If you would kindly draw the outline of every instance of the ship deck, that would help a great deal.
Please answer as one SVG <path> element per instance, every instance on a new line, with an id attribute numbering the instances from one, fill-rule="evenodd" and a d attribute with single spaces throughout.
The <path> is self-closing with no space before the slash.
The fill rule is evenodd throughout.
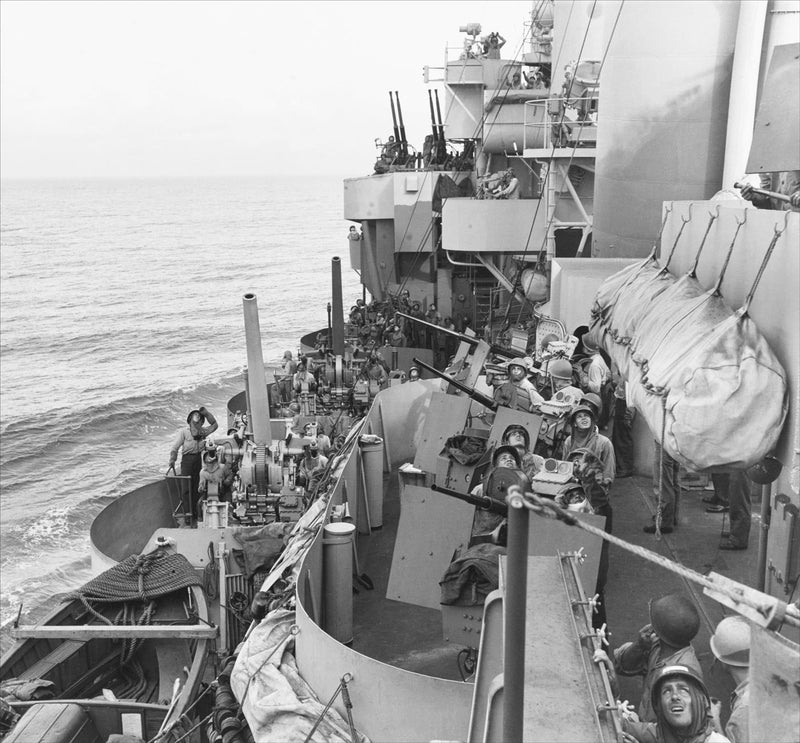
<path id="1" fill-rule="evenodd" d="M 393 472 L 385 481 L 383 528 L 358 537 L 359 568 L 374 582 L 374 591 L 359 585 L 354 600 L 354 650 L 374 658 L 411 671 L 460 681 L 457 659 L 461 646 L 444 641 L 440 611 L 385 598 L 400 509 L 398 476 Z M 656 510 L 651 478 L 638 476 L 616 481 L 613 486 L 614 534 L 634 544 L 640 545 L 702 573 L 713 571 L 748 585 L 755 585 L 759 523 L 759 502 L 754 499 L 750 549 L 730 553 L 718 549 L 720 533 L 723 529 L 723 515 L 706 513 L 702 498 L 710 493 L 702 490 L 683 490 L 680 501 L 679 524 L 674 532 L 657 540 L 641 531 Z M 703 594 L 700 588 L 675 574 L 611 545 L 606 601 L 611 648 L 636 637 L 640 627 L 647 623 L 649 599 L 678 590 L 693 596 L 701 613 L 701 628 L 693 644 L 704 671 L 710 694 L 723 701 L 723 721 L 728 716 L 727 701 L 733 688 L 731 679 L 717 668 L 713 668 L 709 640 L 715 626 L 723 617 L 723 607 Z M 621 697 L 638 705 L 641 685 L 639 679 L 620 677 Z M 724 529 L 729 525 L 725 514 Z"/>

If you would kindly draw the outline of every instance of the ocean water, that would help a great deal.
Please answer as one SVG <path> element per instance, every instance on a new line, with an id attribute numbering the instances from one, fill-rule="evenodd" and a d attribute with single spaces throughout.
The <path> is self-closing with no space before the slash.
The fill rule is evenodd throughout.
<path id="1" fill-rule="evenodd" d="M 361 296 L 360 283 L 349 267 L 340 177 L 294 178 L 3 181 L 0 201 L 0 623 L 13 619 L 23 603 L 23 616 L 31 622 L 52 606 L 54 598 L 91 578 L 89 531 L 94 516 L 117 496 L 163 476 L 167 467 L 170 442 L 189 410 L 203 404 L 224 420 L 227 399 L 244 388 L 242 373 L 246 360 L 241 299 L 247 290 L 257 293 L 265 362 L 277 364 L 285 349 L 297 350 L 300 335 L 328 324 L 326 307 L 331 295 L 330 258 L 342 255 L 345 305 Z M 5 649 L 10 638 L 3 631 L 0 642 Z"/>

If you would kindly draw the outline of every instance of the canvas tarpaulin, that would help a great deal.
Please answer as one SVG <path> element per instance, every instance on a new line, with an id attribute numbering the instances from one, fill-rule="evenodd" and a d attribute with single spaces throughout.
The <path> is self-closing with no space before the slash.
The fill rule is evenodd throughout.
<path id="1" fill-rule="evenodd" d="M 787 412 L 787 382 L 783 367 L 746 311 L 780 232 L 776 232 L 743 307 L 735 312 L 726 304 L 720 290 L 725 266 L 712 290 L 705 290 L 693 275 L 700 252 L 690 273 L 676 280 L 653 256 L 612 276 L 598 289 L 592 312 L 593 324 L 590 331 L 610 355 L 626 379 L 628 402 L 642 413 L 654 435 L 668 453 L 686 467 L 696 472 L 747 468 L 759 461 L 775 447 Z"/>
<path id="2" fill-rule="evenodd" d="M 325 705 L 320 701 L 299 674 L 293 653 L 295 615 L 293 611 L 280 609 L 272 612 L 253 629 L 240 651 L 231 674 L 231 688 L 239 701 L 254 739 L 262 743 L 305 740 L 317 723 L 311 741 L 330 743 L 352 743 L 348 724 L 332 706 L 323 714 Z M 368 743 L 366 738 L 359 735 L 359 743 Z"/>

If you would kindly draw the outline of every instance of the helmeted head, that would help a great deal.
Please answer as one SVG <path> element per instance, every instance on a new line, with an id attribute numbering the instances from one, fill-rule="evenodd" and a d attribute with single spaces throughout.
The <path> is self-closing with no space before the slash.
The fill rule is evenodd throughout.
<path id="1" fill-rule="evenodd" d="M 700 625 L 699 613 L 691 600 L 682 594 L 669 594 L 650 601 L 650 622 L 661 641 L 675 648 L 687 647 L 698 632 Z"/>
<path id="2" fill-rule="evenodd" d="M 580 406 L 588 406 L 593 408 L 596 420 L 601 415 L 603 407 L 602 399 L 596 393 L 590 392 L 583 395 L 580 400 Z"/>
<path id="3" fill-rule="evenodd" d="M 566 359 L 561 358 L 557 358 L 550 361 L 547 367 L 547 373 L 557 388 L 568 386 L 572 381 L 573 370 L 570 362 Z"/>
<path id="4" fill-rule="evenodd" d="M 552 333 L 551 333 L 544 336 L 541 341 L 540 345 L 542 353 L 548 353 L 550 344 L 554 342 L 558 342 L 558 336 Z"/>
<path id="5" fill-rule="evenodd" d="M 293 356 L 291 350 L 286 350 L 283 355 L 284 360 L 292 360 Z"/>
<path id="6" fill-rule="evenodd" d="M 518 451 L 515 446 L 505 445 L 499 447 L 493 452 L 492 459 L 492 465 L 495 467 L 502 467 L 519 469 L 521 466 L 521 459 Z"/>
<path id="7" fill-rule="evenodd" d="M 189 412 L 187 416 L 187 424 L 191 424 L 200 425 L 204 422 L 205 418 L 199 410 L 196 409 Z"/>
<path id="8" fill-rule="evenodd" d="M 505 445 L 510 445 L 527 452 L 530 446 L 530 436 L 527 430 L 524 426 L 518 424 L 514 424 L 507 427 L 502 436 L 502 443 Z"/>
<path id="9" fill-rule="evenodd" d="M 732 616 L 724 619 L 718 624 L 713 635 L 710 640 L 710 647 L 715 657 L 720 661 L 725 664 L 742 668 L 749 666 L 751 635 L 750 624 L 741 616 Z"/>
<path id="10" fill-rule="evenodd" d="M 419 379 L 420 375 L 420 371 L 415 365 L 409 368 L 408 377 L 410 380 L 414 380 Z"/>
<path id="11" fill-rule="evenodd" d="M 568 511 L 579 512 L 591 512 L 592 510 L 588 500 L 582 487 L 577 484 L 573 484 L 563 493 L 556 497 L 556 502 Z"/>
<path id="12" fill-rule="evenodd" d="M 710 703 L 708 692 L 704 683 L 699 674 L 687 666 L 681 665 L 668 665 L 659 670 L 655 676 L 651 690 L 651 702 L 658 721 L 661 726 L 678 732 L 681 739 L 702 739 L 699 735 L 708 728 L 710 723 L 709 715 Z M 665 739 L 676 739 L 673 735 Z"/>
<path id="13" fill-rule="evenodd" d="M 592 332 L 588 332 L 583 335 L 581 339 L 584 349 L 591 354 L 599 353 L 600 345 L 596 335 Z"/>
<path id="14" fill-rule="evenodd" d="M 569 419 L 570 423 L 574 430 L 583 431 L 589 431 L 594 426 L 596 419 L 595 413 L 593 408 L 587 405 L 578 405 L 571 413 Z"/>
<path id="15" fill-rule="evenodd" d="M 527 365 L 524 358 L 514 358 L 508 362 L 507 367 L 509 376 L 512 381 L 520 381 L 527 376 Z"/>
<path id="16" fill-rule="evenodd" d="M 215 463 L 218 461 L 218 455 L 217 448 L 214 444 L 209 444 L 206 448 L 203 458 L 204 462 L 208 464 Z"/>

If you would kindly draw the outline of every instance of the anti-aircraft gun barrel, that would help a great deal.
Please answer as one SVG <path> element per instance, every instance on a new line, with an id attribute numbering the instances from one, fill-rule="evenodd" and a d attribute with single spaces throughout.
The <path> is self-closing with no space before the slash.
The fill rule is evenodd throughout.
<path id="1" fill-rule="evenodd" d="M 444 129 L 441 113 L 438 94 L 438 89 L 435 90 L 436 108 L 438 119 L 439 136 L 437 144 L 437 155 L 439 162 L 443 162 L 446 157 L 446 145 Z"/>
<path id="2" fill-rule="evenodd" d="M 269 446 L 271 442 L 271 431 L 269 409 L 269 397 L 264 366 L 257 300 L 255 293 L 245 293 L 243 297 L 243 304 L 247 357 L 247 391 L 249 420 L 252 427 L 255 444 Z"/>
<path id="3" fill-rule="evenodd" d="M 430 115 L 432 132 L 433 140 L 434 143 L 438 143 L 438 132 L 434 109 L 432 91 L 428 89 Z"/>
<path id="4" fill-rule="evenodd" d="M 420 318 L 414 317 L 398 311 L 395 314 L 426 326 L 438 332 L 445 333 L 475 347 L 480 341 L 479 337 L 469 336 L 434 324 Z M 517 354 L 497 345 L 490 345 L 490 351 L 494 354 L 508 359 L 515 358 Z"/>
<path id="5" fill-rule="evenodd" d="M 401 156 L 406 160 L 408 156 L 408 145 L 406 137 L 404 124 L 399 96 L 399 92 L 395 90 L 395 95 L 397 106 L 397 112 L 399 123 Z"/>
<path id="6" fill-rule="evenodd" d="M 430 489 L 443 494 L 463 501 L 475 506 L 503 516 L 507 516 L 508 510 L 507 504 L 496 500 L 486 495 L 475 495 L 467 493 L 463 493 L 433 484 Z"/>
<path id="7" fill-rule="evenodd" d="M 753 193 L 776 199 L 785 202 L 790 202 L 790 196 L 783 194 L 759 188 L 752 187 L 752 191 Z M 743 189 L 747 184 L 739 182 L 734 182 L 734 188 Z"/>
<path id="8" fill-rule="evenodd" d="M 434 367 L 414 357 L 413 361 L 417 366 L 424 369 L 438 377 L 446 381 L 457 389 L 465 394 L 472 399 L 490 409 L 496 411 L 498 407 L 498 403 L 491 398 L 461 382 L 452 378 L 445 373 L 438 370 Z"/>
<path id="9" fill-rule="evenodd" d="M 390 102 L 393 122 L 393 127 L 396 146 L 399 146 L 400 140 L 400 134 L 396 114 L 393 97 L 391 91 L 389 91 Z"/>

